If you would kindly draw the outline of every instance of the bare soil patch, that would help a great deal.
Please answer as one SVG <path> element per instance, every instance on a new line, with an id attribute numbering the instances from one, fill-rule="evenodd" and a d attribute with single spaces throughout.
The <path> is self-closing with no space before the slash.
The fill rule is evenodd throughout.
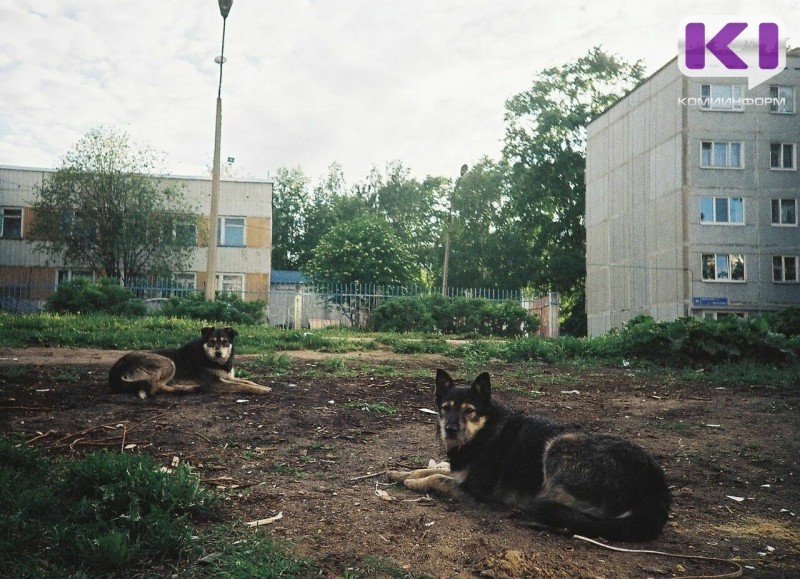
<path id="1" fill-rule="evenodd" d="M 225 518 L 242 523 L 284 514 L 280 520 L 252 531 L 290 540 L 298 554 L 313 560 L 330 576 L 341 576 L 349 569 L 364 571 L 366 557 L 388 561 L 416 576 L 451 577 L 676 577 L 725 574 L 736 570 L 731 564 L 610 551 L 580 541 L 526 528 L 518 513 L 436 497 L 428 500 L 372 474 L 391 468 L 413 468 L 444 458 L 434 439 L 433 416 L 420 410 L 432 408 L 433 372 L 438 366 L 464 378 L 458 360 L 436 356 L 398 356 L 387 352 L 335 355 L 294 353 L 292 365 L 277 372 L 246 356 L 241 365 L 253 380 L 273 386 L 273 393 L 264 397 L 228 395 L 162 396 L 149 402 L 107 391 L 107 370 L 122 353 L 94 349 L 0 349 L 0 431 L 54 454 L 79 455 L 100 449 L 151 454 L 168 467 L 175 457 L 192 465 L 209 485 L 223 489 Z M 491 363 L 495 396 L 512 407 L 582 425 L 585 429 L 627 436 L 654 452 L 666 471 L 675 496 L 672 517 L 661 539 L 644 545 L 620 544 L 616 546 L 739 560 L 746 577 L 792 577 L 800 575 L 800 443 L 798 436 L 799 392 L 769 386 L 716 388 L 679 380 L 674 373 L 602 367 L 578 368 Z M 376 490 L 386 491 L 393 501 L 378 497 Z M 331 357 L 344 360 L 336 364 L 325 363 Z"/>

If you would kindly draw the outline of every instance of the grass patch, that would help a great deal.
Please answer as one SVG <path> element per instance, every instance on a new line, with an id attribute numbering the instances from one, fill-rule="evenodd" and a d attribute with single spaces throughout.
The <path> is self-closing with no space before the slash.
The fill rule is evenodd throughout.
<path id="1" fill-rule="evenodd" d="M 136 567 L 146 568 L 152 560 L 179 561 L 193 554 L 196 546 L 191 538 L 194 532 L 193 521 L 213 515 L 216 496 L 201 487 L 198 477 L 184 464 L 170 472 L 162 472 L 153 459 L 147 456 L 101 452 L 88 455 L 79 461 L 47 460 L 25 446 L 16 447 L 9 439 L 0 438 L 0 549 L 0 567 L 11 576 L 68 576 L 76 574 L 113 576 Z"/>
<path id="2" fill-rule="evenodd" d="M 380 414 L 392 415 L 398 413 L 399 410 L 391 406 L 378 402 L 373 403 L 369 402 L 354 401 L 350 401 L 342 404 L 342 407 L 346 408 L 363 410 Z"/>
<path id="3" fill-rule="evenodd" d="M 686 381 L 717 386 L 734 385 L 758 386 L 763 385 L 788 387 L 800 384 L 800 365 L 778 366 L 767 364 L 762 364 L 748 360 L 734 363 L 717 365 L 699 370 L 685 370 L 680 377 Z"/>

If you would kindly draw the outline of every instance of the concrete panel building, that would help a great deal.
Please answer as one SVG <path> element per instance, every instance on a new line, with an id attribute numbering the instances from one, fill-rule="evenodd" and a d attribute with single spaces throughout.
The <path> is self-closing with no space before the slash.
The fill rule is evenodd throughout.
<path id="1" fill-rule="evenodd" d="M 0 166 L 0 297 L 28 301 L 33 306 L 40 305 L 59 283 L 77 276 L 94 277 L 92 272 L 79 264 L 66 264 L 38 251 L 29 236 L 33 213 L 31 207 L 37 190 L 52 170 Z M 268 300 L 270 282 L 272 233 L 272 183 L 265 181 L 222 181 L 220 188 L 219 224 L 216 286 L 218 290 L 240 294 L 246 298 Z M 208 230 L 207 222 L 210 205 L 211 180 L 207 178 L 163 176 L 173 186 L 183 190 L 187 199 L 202 214 L 197 243 L 186 272 L 176 272 L 173 282 L 187 289 L 203 289 L 206 283 L 207 242 L 201 233 Z"/>
<path id="2" fill-rule="evenodd" d="M 601 335 L 642 313 L 667 322 L 685 316 L 751 315 L 800 304 L 800 230 L 798 226 L 800 175 L 797 168 L 800 131 L 797 96 L 800 85 L 800 49 L 788 52 L 786 70 L 750 91 L 742 78 L 688 78 L 681 74 L 674 59 L 588 125 L 586 178 L 587 310 L 589 335 Z"/>

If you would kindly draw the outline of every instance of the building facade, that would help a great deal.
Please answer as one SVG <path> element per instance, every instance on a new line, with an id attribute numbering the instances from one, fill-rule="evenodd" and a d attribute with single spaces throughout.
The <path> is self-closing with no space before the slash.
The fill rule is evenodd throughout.
<path id="1" fill-rule="evenodd" d="M 95 273 L 79 264 L 65 264 L 38 250 L 30 238 L 30 226 L 35 216 L 31 207 L 37 190 L 53 170 L 0 166 L 0 295 L 6 303 L 24 304 L 31 309 L 39 308 L 60 282 L 77 277 L 95 278 Z M 272 183 L 265 181 L 221 181 L 218 232 L 217 274 L 214 283 L 219 291 L 239 294 L 245 299 L 268 300 L 270 282 L 272 231 Z M 189 290 L 206 288 L 207 240 L 203 239 L 202 231 L 208 231 L 208 215 L 210 207 L 211 180 L 206 178 L 164 176 L 171 186 L 182 189 L 189 203 L 198 208 L 201 218 L 195 247 L 187 271 L 176 273 L 172 279 L 162 281 L 164 288 L 148 293 L 144 297 L 166 297 L 176 289 Z"/>
<path id="2" fill-rule="evenodd" d="M 800 87 L 800 49 L 789 51 L 785 71 L 749 91 L 745 79 L 689 78 L 681 74 L 674 59 L 588 125 L 586 158 L 587 310 L 589 335 L 601 335 L 642 313 L 663 322 L 686 316 L 751 315 L 800 304 L 800 230 L 798 224 L 800 177 L 797 166 L 800 141 L 800 115 L 797 110 Z"/>

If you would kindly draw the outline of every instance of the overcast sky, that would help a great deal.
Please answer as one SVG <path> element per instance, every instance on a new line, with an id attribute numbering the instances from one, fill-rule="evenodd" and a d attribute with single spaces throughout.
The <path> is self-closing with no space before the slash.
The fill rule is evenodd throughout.
<path id="1" fill-rule="evenodd" d="M 484 155 L 497 158 L 502 147 L 504 103 L 509 97 L 527 89 L 537 71 L 577 58 L 598 44 L 630 61 L 642 59 L 649 75 L 677 55 L 678 26 L 685 17 L 709 14 L 752 14 L 782 17 L 791 46 L 800 45 L 800 1 L 780 0 L 760 4 L 738 1 L 624 0 L 619 2 L 494 0 L 235 0 L 227 24 L 223 86 L 222 160 L 234 157 L 233 173 L 242 178 L 271 179 L 277 167 L 301 167 L 315 183 L 334 160 L 342 164 L 348 183 L 362 180 L 373 166 L 383 169 L 388 161 L 401 160 L 419 179 L 428 174 L 455 177 L 463 163 L 472 164 Z M 134 142 L 164 152 L 167 172 L 180 175 L 208 175 L 213 155 L 215 109 L 222 20 L 215 0 L 0 0 L 0 165 L 59 167 L 63 155 L 90 129 L 101 125 L 125 130 Z"/>

